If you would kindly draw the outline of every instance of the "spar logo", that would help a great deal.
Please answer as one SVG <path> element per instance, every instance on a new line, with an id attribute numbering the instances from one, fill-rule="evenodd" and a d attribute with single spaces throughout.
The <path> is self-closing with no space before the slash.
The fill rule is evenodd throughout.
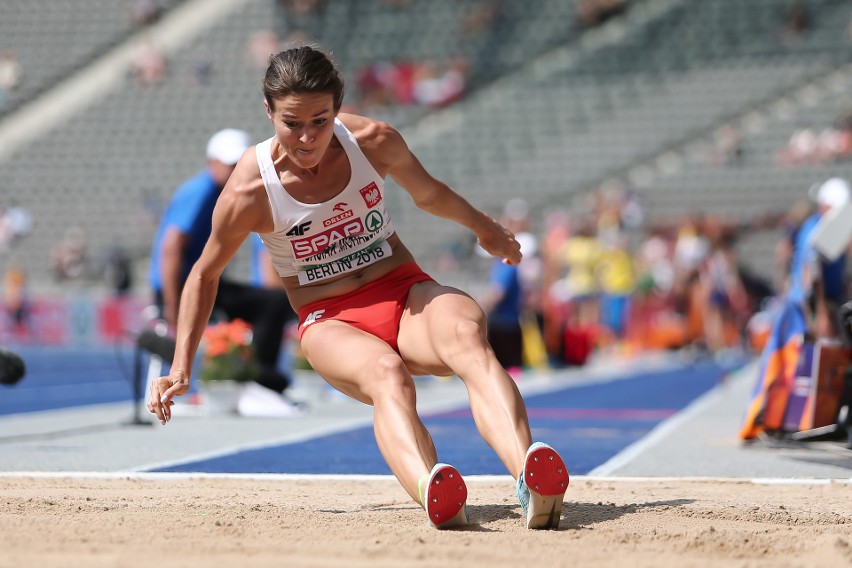
<path id="1" fill-rule="evenodd" d="M 377 211 L 370 211 L 365 219 L 365 224 L 367 229 L 371 232 L 375 232 L 379 231 L 384 224 L 384 220 L 381 214 Z"/>
<path id="2" fill-rule="evenodd" d="M 365 232 L 364 225 L 360 219 L 356 218 L 344 224 L 333 227 L 316 235 L 300 239 L 291 240 L 291 243 L 294 253 L 295 258 L 299 260 L 315 255 L 323 251 L 336 242 L 344 238 L 360 234 Z"/>
<path id="3" fill-rule="evenodd" d="M 369 208 L 373 208 L 381 202 L 382 198 L 380 190 L 375 182 L 371 182 L 370 184 L 364 187 L 359 190 L 362 197 Z"/>

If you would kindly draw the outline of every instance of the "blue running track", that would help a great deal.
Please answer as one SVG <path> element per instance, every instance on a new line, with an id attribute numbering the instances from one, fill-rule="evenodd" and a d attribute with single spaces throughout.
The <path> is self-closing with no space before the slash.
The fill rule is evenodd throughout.
<path id="1" fill-rule="evenodd" d="M 126 347 L 90 347 L 58 348 L 16 347 L 12 350 L 21 355 L 26 364 L 26 376 L 14 387 L 0 386 L 0 416 L 133 400 L 133 350 Z"/>
<path id="2" fill-rule="evenodd" d="M 609 381 L 562 388 L 554 391 L 525 397 L 534 439 L 547 441 L 561 452 L 573 474 L 585 474 L 608 460 L 719 383 L 725 372 L 716 365 L 707 361 L 663 371 L 639 373 Z M 0 387 L 0 416 L 133 400 L 133 351 L 129 347 L 116 348 L 17 348 L 27 363 L 27 376 L 15 387 Z M 390 474 L 375 442 L 372 427 L 368 426 L 328 435 L 301 442 L 235 452 L 213 458 L 187 462 L 155 470 L 173 472 L 346 474 Z M 428 415 L 423 418 L 435 442 L 441 460 L 453 464 L 464 474 L 506 474 L 503 466 L 478 434 L 469 408 L 464 408 Z"/>
<path id="3" fill-rule="evenodd" d="M 573 474 L 585 474 L 602 464 L 717 384 L 723 376 L 718 366 L 707 363 L 669 371 L 643 374 L 604 383 L 564 389 L 525 398 L 534 439 L 546 441 L 559 451 Z M 301 442 L 236 452 L 215 458 L 191 462 L 155 470 L 173 472 L 375 474 L 391 474 L 375 443 L 372 427 L 364 427 Z M 441 461 L 454 464 L 464 475 L 479 474 L 499 475 L 508 473 L 494 453 L 478 435 L 470 410 L 466 408 L 423 417 L 433 438 Z"/>

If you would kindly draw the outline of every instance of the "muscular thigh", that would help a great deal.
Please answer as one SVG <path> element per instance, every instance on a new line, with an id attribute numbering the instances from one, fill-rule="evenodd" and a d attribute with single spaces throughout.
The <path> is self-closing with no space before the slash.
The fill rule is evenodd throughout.
<path id="1" fill-rule="evenodd" d="M 332 386 L 347 395 L 366 404 L 373 404 L 372 389 L 376 387 L 380 362 L 385 358 L 397 356 L 396 352 L 385 342 L 372 335 L 341 322 L 329 321 L 313 325 L 302 334 L 301 347 L 307 360 L 315 371 Z"/>
<path id="2" fill-rule="evenodd" d="M 454 288 L 440 285 L 434 282 L 425 282 L 414 285 L 411 289 L 400 325 L 398 343 L 401 356 L 411 371 L 418 374 L 448 375 L 454 373 L 447 365 L 447 361 L 454 349 L 459 349 L 456 332 L 458 323 L 473 321 L 479 323 L 484 339 L 485 325 L 485 317 L 480 306 L 470 296 Z"/>

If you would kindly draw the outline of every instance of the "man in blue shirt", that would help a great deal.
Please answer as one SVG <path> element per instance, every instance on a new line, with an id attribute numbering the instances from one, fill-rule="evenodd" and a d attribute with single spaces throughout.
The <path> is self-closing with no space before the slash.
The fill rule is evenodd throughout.
<path id="1" fill-rule="evenodd" d="M 836 337 L 838 331 L 836 323 L 839 306 L 848 300 L 846 276 L 846 253 L 832 260 L 822 257 L 812 244 L 813 233 L 822 219 L 829 211 L 845 206 L 851 197 L 848 182 L 841 178 L 835 177 L 811 188 L 810 196 L 816 203 L 818 210 L 803 222 L 795 237 L 791 267 L 789 299 L 807 308 L 806 314 L 817 337 Z"/>
<path id="2" fill-rule="evenodd" d="M 168 204 L 155 237 L 152 252 L 149 281 L 162 316 L 172 329 L 177 323 L 182 289 L 192 267 L 198 259 L 211 233 L 213 211 L 219 196 L 240 157 L 251 144 L 250 135 L 238 129 L 224 129 L 213 135 L 207 145 L 207 166 L 179 187 Z M 255 355 L 262 371 L 256 383 L 279 394 L 283 394 L 291 380 L 277 369 L 285 322 L 295 317 L 285 294 L 275 290 L 247 285 L 222 278 L 219 283 L 214 307 L 231 319 L 239 318 L 252 324 Z M 287 407 L 276 404 L 282 412 L 270 410 L 273 414 L 283 414 Z"/>

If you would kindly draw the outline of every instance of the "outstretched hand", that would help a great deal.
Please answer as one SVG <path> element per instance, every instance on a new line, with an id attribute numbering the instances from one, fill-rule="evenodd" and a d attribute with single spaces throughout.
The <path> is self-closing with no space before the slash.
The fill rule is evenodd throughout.
<path id="1" fill-rule="evenodd" d="M 172 398 L 186 394 L 189 390 L 189 380 L 182 371 L 174 371 L 168 375 L 160 377 L 152 382 L 150 395 L 147 406 L 149 411 L 157 417 L 164 426 L 171 419 L 171 407 L 175 404 Z"/>
<path id="2" fill-rule="evenodd" d="M 503 263 L 511 265 L 516 265 L 520 263 L 522 256 L 520 249 L 520 245 L 511 231 L 490 217 L 484 227 L 477 232 L 478 244 L 487 252 L 493 256 L 503 258 Z"/>

